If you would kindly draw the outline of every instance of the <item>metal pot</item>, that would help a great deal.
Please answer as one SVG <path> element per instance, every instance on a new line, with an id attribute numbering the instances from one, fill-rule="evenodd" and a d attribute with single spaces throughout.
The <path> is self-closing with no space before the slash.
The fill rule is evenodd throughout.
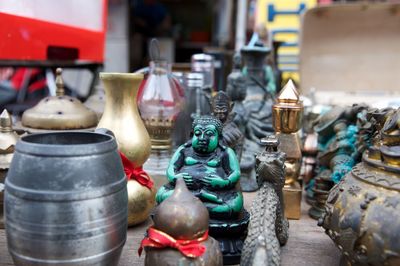
<path id="1" fill-rule="evenodd" d="M 85 132 L 62 132 L 58 133 L 35 134 L 22 137 L 17 144 L 13 159 L 5 183 L 5 204 L 6 232 L 9 251 L 16 265 L 117 265 L 124 244 L 126 240 L 127 220 L 127 197 L 126 180 L 122 164 L 117 149 L 117 144 L 113 136 L 105 134 Z"/>

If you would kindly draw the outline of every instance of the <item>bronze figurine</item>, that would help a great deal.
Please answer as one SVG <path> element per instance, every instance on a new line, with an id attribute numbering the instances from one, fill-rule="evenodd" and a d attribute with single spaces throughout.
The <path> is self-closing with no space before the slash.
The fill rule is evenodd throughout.
<path id="1" fill-rule="evenodd" d="M 268 135 L 275 133 L 272 124 L 272 108 L 273 102 L 272 98 L 276 91 L 274 76 L 271 67 L 265 64 L 265 57 L 270 54 L 270 49 L 260 44 L 253 46 L 246 46 L 241 49 L 241 53 L 243 57 L 245 64 L 243 71 L 246 78 L 246 85 L 247 87 L 246 96 L 243 102 L 243 106 L 246 112 L 245 121 L 245 139 L 243 153 L 241 161 L 241 167 L 242 175 L 241 183 L 243 191 L 253 191 L 257 189 L 256 175 L 254 170 L 255 162 L 254 154 L 261 152 L 263 148 L 258 141 Z"/>
<path id="2" fill-rule="evenodd" d="M 310 183 L 307 187 L 307 197 L 315 199 L 313 204 L 309 211 L 309 215 L 315 219 L 319 219 L 324 211 L 323 205 L 332 186 L 340 181 L 352 168 L 358 161 L 360 157 L 359 152 L 356 145 L 358 133 L 357 120 L 357 116 L 368 106 L 362 105 L 355 105 L 350 107 L 335 107 L 326 113 L 318 117 L 314 129 L 318 136 L 318 151 L 317 160 L 319 170 L 316 177 Z"/>
<path id="3" fill-rule="evenodd" d="M 223 124 L 222 138 L 226 145 L 234 150 L 237 156 L 239 161 L 240 161 L 243 145 L 244 136 L 237 126 L 235 122 L 233 122 L 232 104 L 228 95 L 222 91 L 218 91 L 214 97 L 212 97 L 211 102 L 212 114 L 219 119 Z"/>
<path id="4" fill-rule="evenodd" d="M 240 53 L 236 53 L 233 58 L 233 67 L 232 72 L 228 75 L 227 80 L 227 84 L 226 91 L 228 95 L 233 103 L 232 113 L 234 114 L 233 120 L 244 135 L 247 119 L 247 112 L 244 107 L 243 102 L 246 97 L 246 93 L 247 85 L 246 78 L 242 72 L 241 67 L 242 61 L 241 63 L 241 58 Z"/>
<path id="5" fill-rule="evenodd" d="M 256 161 L 257 182 L 259 183 L 260 187 L 256 197 L 253 201 L 250 213 L 251 218 L 248 230 L 248 234 L 244 244 L 241 261 L 241 265 L 247 266 L 256 265 L 280 265 L 280 246 L 286 244 L 288 237 L 288 228 L 289 224 L 284 213 L 283 194 L 282 190 L 285 183 L 285 164 L 286 154 L 278 150 L 279 141 L 275 135 L 271 135 L 261 141 L 266 146 L 266 150 L 257 156 Z"/>

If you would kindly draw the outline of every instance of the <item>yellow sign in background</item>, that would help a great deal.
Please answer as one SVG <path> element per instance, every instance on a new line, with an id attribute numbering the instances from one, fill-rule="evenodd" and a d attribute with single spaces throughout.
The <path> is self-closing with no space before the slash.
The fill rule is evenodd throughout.
<path id="1" fill-rule="evenodd" d="M 299 35 L 301 14 L 307 9 L 313 7 L 317 4 L 317 0 L 257 0 L 256 25 L 265 25 L 270 33 L 270 38 L 276 41 L 282 41 L 285 43 L 278 49 L 278 66 L 282 73 L 283 81 L 291 78 L 295 80 L 297 84 L 299 80 L 298 69 L 298 58 L 299 53 L 298 40 Z"/>

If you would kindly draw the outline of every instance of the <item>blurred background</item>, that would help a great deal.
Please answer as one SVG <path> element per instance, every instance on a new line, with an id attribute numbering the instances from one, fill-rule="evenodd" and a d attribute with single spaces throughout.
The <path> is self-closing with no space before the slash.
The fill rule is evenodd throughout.
<path id="1" fill-rule="evenodd" d="M 193 54 L 203 53 L 212 55 L 214 60 L 214 90 L 225 90 L 227 76 L 232 70 L 232 55 L 250 41 L 255 32 L 264 45 L 273 48 L 266 61 L 275 69 L 278 89 L 291 77 L 306 95 L 311 91 L 329 90 L 334 91 L 337 87 L 325 88 L 335 80 L 345 80 L 337 86 L 348 85 L 344 90 L 356 91 L 360 87 L 367 87 L 376 80 L 354 85 L 354 80 L 359 80 L 358 75 L 350 76 L 337 73 L 332 76 L 331 64 L 344 71 L 349 67 L 356 70 L 358 65 L 370 65 L 358 74 L 364 77 L 372 69 L 381 75 L 377 78 L 383 80 L 382 86 L 373 85 L 370 91 L 394 90 L 384 85 L 400 71 L 397 65 L 387 67 L 387 61 L 377 62 L 391 58 L 390 62 L 398 62 L 400 26 L 393 27 L 399 20 L 398 1 L 269 0 L 61 0 L 57 1 L 41 0 L 2 0 L 0 4 L 0 33 L 2 37 L 0 44 L 0 109 L 6 107 L 14 114 L 19 114 L 45 96 L 55 93 L 54 74 L 55 67 L 65 67 L 64 76 L 67 93 L 84 100 L 94 93 L 99 71 L 116 72 L 133 72 L 149 66 L 149 43 L 152 38 L 158 38 L 159 54 L 172 65 L 172 71 L 184 73 L 191 70 L 191 59 Z M 355 13 L 361 13 L 363 9 L 353 10 L 345 19 L 329 20 L 329 12 L 336 14 L 334 9 L 317 9 L 319 8 L 349 5 L 362 3 L 365 7 L 377 5 L 394 5 L 386 14 L 368 17 L 368 25 Z M 307 70 L 303 73 L 306 88 L 300 80 L 301 38 L 303 30 L 312 34 L 304 36 L 304 50 L 307 55 L 304 65 Z M 321 65 L 316 65 L 306 60 L 314 56 L 310 52 L 325 46 L 332 48 L 326 56 L 319 54 Z M 342 35 L 344 31 L 317 26 L 322 23 L 332 26 L 336 23 L 341 27 L 354 24 L 353 32 Z M 317 8 L 315 18 L 309 23 L 314 26 L 302 24 L 302 17 L 308 10 Z M 341 57 L 333 58 L 336 49 L 343 55 L 343 45 L 352 55 L 340 63 Z M 361 64 L 356 55 L 364 56 L 365 51 L 370 57 Z M 320 35 L 326 29 L 327 35 Z M 326 69 L 320 73 L 321 67 Z"/>

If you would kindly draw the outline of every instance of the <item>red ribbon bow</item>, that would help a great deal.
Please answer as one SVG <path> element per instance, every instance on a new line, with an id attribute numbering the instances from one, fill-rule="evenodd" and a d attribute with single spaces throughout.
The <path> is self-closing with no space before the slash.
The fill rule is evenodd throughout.
<path id="1" fill-rule="evenodd" d="M 205 245 L 203 245 L 200 243 L 208 239 L 208 229 L 204 234 L 204 235 L 196 239 L 190 240 L 177 240 L 167 234 L 152 227 L 150 227 L 147 232 L 148 236 L 143 239 L 141 243 L 140 247 L 138 251 L 139 256 L 141 256 L 142 251 L 144 247 L 163 248 L 170 247 L 179 250 L 184 256 L 192 258 L 196 258 L 201 256 L 205 253 L 206 249 Z"/>
<path id="2" fill-rule="evenodd" d="M 121 158 L 124 169 L 124 171 L 126 175 L 128 180 L 134 179 L 135 180 L 140 184 L 144 186 L 145 186 L 151 190 L 153 186 L 153 182 L 149 176 L 142 168 L 142 166 L 136 167 L 133 164 L 122 152 L 118 152 Z"/>

